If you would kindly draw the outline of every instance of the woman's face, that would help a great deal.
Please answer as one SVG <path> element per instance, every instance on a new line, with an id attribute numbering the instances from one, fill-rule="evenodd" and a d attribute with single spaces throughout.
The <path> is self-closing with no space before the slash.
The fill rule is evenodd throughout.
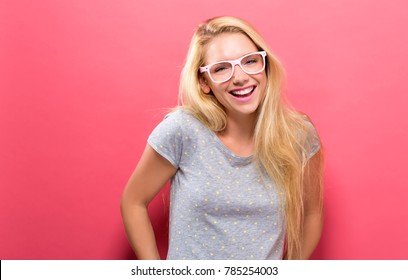
<path id="1" fill-rule="evenodd" d="M 231 116 L 236 115 L 242 117 L 242 115 L 251 115 L 255 114 L 264 95 L 267 80 L 265 70 L 257 74 L 248 74 L 243 71 L 239 65 L 235 65 L 233 71 L 231 79 L 221 83 L 216 83 L 211 80 L 208 73 L 205 73 L 201 83 L 201 87 L 205 93 L 209 94 L 211 91 L 217 99 L 226 109 L 227 116 Z M 239 33 L 224 33 L 212 39 L 208 44 L 205 53 L 204 65 L 208 65 L 216 62 L 228 60 L 235 60 L 253 52 L 259 51 L 252 41 L 246 35 Z"/>

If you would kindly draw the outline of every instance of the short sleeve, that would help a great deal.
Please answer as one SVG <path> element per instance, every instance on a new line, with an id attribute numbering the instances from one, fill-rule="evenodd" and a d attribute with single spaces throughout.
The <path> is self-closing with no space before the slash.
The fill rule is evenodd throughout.
<path id="1" fill-rule="evenodd" d="M 305 151 L 307 160 L 308 160 L 314 156 L 319 150 L 321 146 L 319 137 L 316 129 L 312 123 L 307 119 L 305 119 L 308 129 L 307 134 L 305 142 Z"/>
<path id="2" fill-rule="evenodd" d="M 148 144 L 157 152 L 171 163 L 174 167 L 178 168 L 179 166 L 182 153 L 182 142 L 181 115 L 179 111 L 175 111 L 167 115 L 162 122 L 157 125 L 148 138 Z"/>

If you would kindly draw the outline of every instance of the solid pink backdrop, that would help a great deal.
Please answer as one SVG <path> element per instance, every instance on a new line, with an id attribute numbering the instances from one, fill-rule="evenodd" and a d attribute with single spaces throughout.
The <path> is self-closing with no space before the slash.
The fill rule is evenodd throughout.
<path id="1" fill-rule="evenodd" d="M 363 0 L 325 1 L 321 0 L 257 1 L 161 1 L 142 0 L 134 1 L 14 1 L 0 1 L 0 259 L 130 259 L 134 257 L 124 233 L 119 206 L 122 191 L 140 156 L 150 132 L 161 119 L 166 109 L 176 105 L 179 75 L 194 28 L 201 21 L 217 15 L 233 15 L 245 18 L 258 29 L 284 64 L 287 74 L 287 94 L 296 108 L 307 113 L 313 120 L 321 136 L 326 152 L 325 202 L 326 217 L 322 240 L 313 258 L 320 259 L 408 259 L 408 202 L 408 181 L 406 171 L 408 164 L 408 120 L 406 110 L 408 102 L 408 22 L 406 1 L 377 1 Z M 168 203 L 165 191 L 155 199 L 150 209 L 162 257 L 166 255 L 167 217 L 165 208 Z"/>

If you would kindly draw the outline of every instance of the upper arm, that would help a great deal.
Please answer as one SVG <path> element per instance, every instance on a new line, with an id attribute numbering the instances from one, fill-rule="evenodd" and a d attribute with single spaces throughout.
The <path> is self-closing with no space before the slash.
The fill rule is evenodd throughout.
<path id="1" fill-rule="evenodd" d="M 303 176 L 302 180 L 303 186 L 304 209 L 306 215 L 312 212 L 322 212 L 323 176 L 323 162 L 324 158 L 320 138 L 314 124 L 308 116 L 304 114 L 304 119 L 306 124 L 307 130 L 303 132 L 304 158 L 306 161 L 303 171 Z"/>
<path id="2" fill-rule="evenodd" d="M 320 148 L 307 162 L 304 171 L 303 177 L 304 199 L 304 203 L 305 215 L 310 214 L 308 213 L 322 212 L 323 188 L 323 154 Z"/>
<path id="3" fill-rule="evenodd" d="M 123 193 L 123 200 L 128 199 L 136 203 L 147 205 L 167 182 L 176 173 L 177 169 L 169 161 L 159 154 L 148 144 L 147 144 L 138 164 L 130 178 Z"/>

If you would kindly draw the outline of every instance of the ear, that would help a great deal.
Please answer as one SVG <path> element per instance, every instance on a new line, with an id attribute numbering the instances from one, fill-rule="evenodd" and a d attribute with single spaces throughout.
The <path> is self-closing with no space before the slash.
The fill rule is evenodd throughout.
<path id="1" fill-rule="evenodd" d="M 207 79 L 206 81 L 205 77 L 201 76 L 199 79 L 201 89 L 205 92 L 203 93 L 209 94 L 211 90 L 211 89 L 208 84 Z"/>

